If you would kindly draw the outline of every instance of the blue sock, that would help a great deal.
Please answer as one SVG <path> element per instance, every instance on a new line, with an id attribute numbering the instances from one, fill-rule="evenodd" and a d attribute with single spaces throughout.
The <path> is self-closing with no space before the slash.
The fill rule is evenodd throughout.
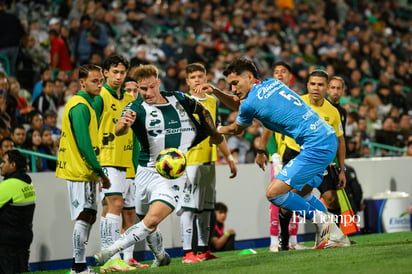
<path id="1" fill-rule="evenodd" d="M 307 219 L 312 219 L 314 215 L 314 211 L 316 210 L 312 205 L 305 201 L 302 197 L 297 194 L 292 192 L 287 192 L 289 193 L 282 194 L 276 197 L 269 199 L 270 202 L 275 205 L 293 212 Z"/>
<path id="2" fill-rule="evenodd" d="M 318 210 L 323 212 L 327 212 L 327 209 L 323 202 L 320 201 L 317 197 L 312 194 L 310 194 L 303 197 L 305 201 L 309 203 L 311 205 Z"/>

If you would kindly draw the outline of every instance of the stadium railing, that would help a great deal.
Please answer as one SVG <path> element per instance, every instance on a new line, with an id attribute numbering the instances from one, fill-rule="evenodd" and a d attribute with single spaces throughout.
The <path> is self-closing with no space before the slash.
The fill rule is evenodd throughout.
<path id="1" fill-rule="evenodd" d="M 44 158 L 57 161 L 57 157 L 52 155 L 41 153 L 25 149 L 20 148 L 16 148 L 14 149 L 18 150 L 29 157 L 31 157 L 31 172 L 37 172 L 36 161 L 36 157 Z"/>
<path id="2" fill-rule="evenodd" d="M 387 150 L 389 155 L 386 156 L 401 156 L 405 153 L 406 149 L 393 146 L 372 142 L 365 141 L 361 143 L 364 146 L 370 146 L 368 147 L 372 150 L 371 151 L 370 157 L 377 157 L 381 156 L 381 150 Z"/>

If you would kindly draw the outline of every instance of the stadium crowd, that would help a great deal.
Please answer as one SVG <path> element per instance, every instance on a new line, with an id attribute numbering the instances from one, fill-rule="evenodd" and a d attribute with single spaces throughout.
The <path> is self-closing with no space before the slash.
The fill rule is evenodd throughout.
<path id="1" fill-rule="evenodd" d="M 329 74 L 344 77 L 346 84 L 345 94 L 339 103 L 348 110 L 346 129 L 347 157 L 369 157 L 371 153 L 370 141 L 400 148 L 396 150 L 379 149 L 377 156 L 402 156 L 406 147 L 412 147 L 411 117 L 412 113 L 412 4 L 408 1 L 365 1 L 335 0 L 321 1 L 215 0 L 185 1 L 173 0 L 165 1 L 133 0 L 117 1 L 97 0 L 0 1 L 0 22 L 2 22 L 0 48 L 0 154 L 7 150 L 7 144 L 56 156 L 61 125 L 61 116 L 65 102 L 79 89 L 78 66 L 88 63 L 100 65 L 107 56 L 117 52 L 127 57 L 131 64 L 130 75 L 139 64 L 153 64 L 161 70 L 162 89 L 188 91 L 185 76 L 185 65 L 195 62 L 203 63 L 207 67 L 209 81 L 228 93 L 230 89 L 222 73 L 225 65 L 240 56 L 254 61 L 262 78 L 272 77 L 274 63 L 281 60 L 291 64 L 293 75 L 291 88 L 299 94 L 306 93 L 306 80 L 312 69 L 325 69 Z M 256 150 L 255 144 L 262 128 L 259 121 L 242 136 L 233 136 L 228 139 L 228 144 L 239 163 L 254 162 Z M 221 105 L 221 122 L 228 124 L 235 119 L 236 114 Z M 40 160 L 36 163 L 38 171 L 55 169 L 53 161 Z"/>

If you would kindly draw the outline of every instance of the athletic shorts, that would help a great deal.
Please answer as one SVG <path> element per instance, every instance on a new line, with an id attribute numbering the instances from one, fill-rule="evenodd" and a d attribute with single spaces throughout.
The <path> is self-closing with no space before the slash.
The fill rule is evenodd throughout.
<path id="1" fill-rule="evenodd" d="M 111 184 L 110 188 L 106 189 L 103 188 L 102 191 L 101 199 L 102 199 L 106 196 L 117 195 L 122 195 L 125 199 L 125 195 L 128 189 L 128 186 L 126 182 L 126 170 L 119 169 L 115 167 L 103 167 L 103 171 L 105 174 L 110 180 Z"/>
<path id="2" fill-rule="evenodd" d="M 187 166 L 186 171 L 188 179 L 183 190 L 183 195 L 181 198 L 181 203 L 178 205 L 184 210 L 192 210 L 198 212 L 205 210 L 213 210 L 215 202 L 216 196 L 215 188 L 216 184 L 216 173 L 214 164 L 210 164 L 208 165 L 193 165 Z"/>
<path id="3" fill-rule="evenodd" d="M 76 220 L 82 211 L 86 210 L 85 209 L 97 212 L 97 182 L 83 182 L 73 181 L 67 180 L 67 184 L 69 196 L 71 220 Z"/>
<path id="4" fill-rule="evenodd" d="M 324 193 L 327 191 L 332 190 L 337 190 L 338 188 L 339 172 L 336 166 L 337 165 L 329 165 L 326 170 L 325 173 L 322 183 L 318 186 L 318 189 L 322 195 Z"/>
<path id="5" fill-rule="evenodd" d="M 136 188 L 134 179 L 128 178 L 127 177 L 126 182 L 127 187 L 126 192 L 123 197 L 124 197 L 124 204 L 123 208 L 126 209 L 134 209 L 135 207 L 135 192 Z"/>
<path id="6" fill-rule="evenodd" d="M 318 187 L 322 181 L 326 167 L 330 164 L 336 155 L 337 147 L 337 139 L 335 135 L 329 135 L 325 141 L 326 145 L 319 145 L 315 147 L 302 148 L 299 154 L 293 159 L 288 162 L 282 169 L 276 178 L 283 181 L 295 189 L 300 191 L 306 184 L 314 188 Z"/>
<path id="7" fill-rule="evenodd" d="M 186 173 L 177 179 L 170 180 L 163 177 L 157 172 L 155 168 L 138 166 L 135 180 L 136 190 L 135 202 L 136 206 L 136 215 L 146 215 L 149 208 L 150 204 L 156 201 L 160 201 L 166 204 L 173 210 L 175 209 L 179 201 L 184 186 L 187 179 Z"/>

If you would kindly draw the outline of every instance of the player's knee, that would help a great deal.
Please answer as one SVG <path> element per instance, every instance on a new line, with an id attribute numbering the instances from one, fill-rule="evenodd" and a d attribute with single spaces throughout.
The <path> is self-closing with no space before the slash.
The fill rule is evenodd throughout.
<path id="1" fill-rule="evenodd" d="M 96 212 L 92 211 L 82 211 L 79 215 L 77 219 L 77 220 L 81 220 L 88 223 L 88 224 L 93 225 L 95 223 L 96 219 Z"/>
<path id="2" fill-rule="evenodd" d="M 144 221 L 144 224 L 150 229 L 154 229 L 159 225 L 162 220 L 162 218 L 160 216 L 156 215 L 146 215 L 143 221 Z"/>
<path id="3" fill-rule="evenodd" d="M 108 204 L 109 210 L 109 211 L 118 215 L 120 215 L 123 209 L 124 203 L 123 197 L 120 195 L 115 195 L 111 196 L 106 196 L 105 198 Z"/>
<path id="4" fill-rule="evenodd" d="M 323 194 L 322 193 L 322 198 L 323 198 L 328 208 L 335 208 L 338 203 L 338 201 L 336 193 L 333 192 L 335 191 L 328 191 Z"/>

